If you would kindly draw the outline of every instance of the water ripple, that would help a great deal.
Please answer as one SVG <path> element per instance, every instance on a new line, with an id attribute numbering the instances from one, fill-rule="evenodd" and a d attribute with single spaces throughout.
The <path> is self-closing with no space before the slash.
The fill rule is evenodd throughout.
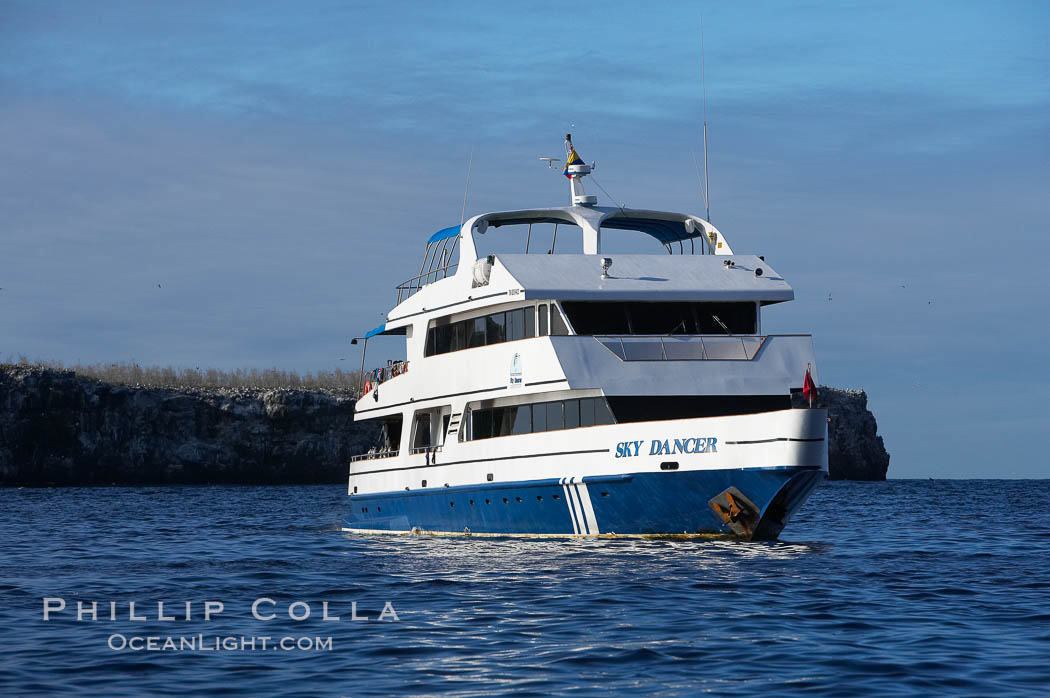
<path id="1" fill-rule="evenodd" d="M 613 539 L 569 541 L 345 535 L 339 528 L 346 503 L 343 487 L 219 487 L 0 489 L 0 622 L 5 660 L 0 666 L 2 694 L 164 695 L 355 694 L 423 693 L 550 695 L 607 693 L 893 695 L 970 693 L 1032 695 L 1050 686 L 1050 518 L 1050 481 L 893 481 L 885 483 L 829 483 L 821 486 L 778 543 Z M 331 651 L 114 651 L 106 644 L 113 635 L 332 637 Z M 49 623 L 41 619 L 43 597 L 64 597 L 69 608 Z M 99 601 L 98 621 L 76 620 L 76 602 Z M 222 601 L 226 609 L 209 623 L 202 620 L 205 600 Z M 252 617 L 252 601 L 265 597 L 271 621 Z M 310 618 L 297 621 L 288 616 L 295 601 L 309 605 Z M 175 621 L 157 619 L 157 600 L 178 617 Z M 377 620 L 390 602 L 400 620 Z M 129 620 L 129 600 L 147 620 Z M 118 602 L 112 621 L 108 602 Z"/>

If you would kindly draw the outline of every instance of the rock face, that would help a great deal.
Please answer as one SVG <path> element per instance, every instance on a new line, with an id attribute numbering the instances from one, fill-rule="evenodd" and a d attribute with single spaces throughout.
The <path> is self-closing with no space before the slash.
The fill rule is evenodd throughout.
<path id="1" fill-rule="evenodd" d="M 886 450 L 882 437 L 877 434 L 877 425 L 874 415 L 867 409 L 867 394 L 862 390 L 845 390 L 820 386 L 815 406 L 827 409 L 830 422 L 828 426 L 829 466 L 829 479 L 882 481 L 886 479 L 890 456 Z M 800 407 L 805 405 L 800 392 L 793 396 L 793 406 Z"/>
<path id="2" fill-rule="evenodd" d="M 73 372 L 18 366 L 0 366 L 0 484 L 219 483 L 345 483 L 350 455 L 366 451 L 376 440 L 376 430 L 365 423 L 354 423 L 353 398 L 347 394 L 291 390 L 200 389 L 166 389 L 125 387 L 77 377 Z"/>
<path id="3" fill-rule="evenodd" d="M 353 422 L 353 397 L 346 393 L 298 390 L 204 389 L 167 389 L 120 386 L 79 377 L 72 372 L 21 366 L 0 366 L 0 485 L 55 484 L 63 485 L 173 483 L 346 483 L 348 458 L 369 448 L 378 440 L 377 430 L 366 422 Z M 820 388 L 820 405 L 829 409 L 829 463 L 831 479 L 885 480 L 889 459 L 863 391 Z"/>

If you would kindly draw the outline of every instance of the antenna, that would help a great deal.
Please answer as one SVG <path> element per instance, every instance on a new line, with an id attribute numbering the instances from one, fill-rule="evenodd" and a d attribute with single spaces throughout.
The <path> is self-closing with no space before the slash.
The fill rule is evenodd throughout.
<path id="1" fill-rule="evenodd" d="M 706 211 L 706 218 L 710 223 L 710 207 L 709 186 L 708 163 L 707 130 L 706 105 L 706 88 L 705 65 L 705 46 L 703 24 L 703 18 L 701 13 L 700 21 L 701 37 L 701 76 L 703 100 L 703 135 L 704 157 L 705 166 L 704 171 L 704 195 Z"/>
<path id="2" fill-rule="evenodd" d="M 468 163 L 468 170 L 466 180 L 463 204 L 461 215 L 461 227 L 465 219 L 465 211 L 469 189 L 470 176 L 472 165 L 472 158 L 474 146 L 472 143 Z"/>

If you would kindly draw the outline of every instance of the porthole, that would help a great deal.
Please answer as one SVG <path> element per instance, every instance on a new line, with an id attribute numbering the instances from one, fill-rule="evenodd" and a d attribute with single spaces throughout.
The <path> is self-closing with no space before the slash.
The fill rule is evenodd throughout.
<path id="1" fill-rule="evenodd" d="M 492 473 L 488 473 L 487 476 L 487 481 L 492 482 L 494 478 L 494 476 Z"/>
<path id="2" fill-rule="evenodd" d="M 520 497 L 516 497 L 516 502 L 522 502 L 522 498 Z"/>
<path id="3" fill-rule="evenodd" d="M 607 497 L 609 496 L 609 492 L 601 492 L 601 496 L 603 497 Z"/>
<path id="4" fill-rule="evenodd" d="M 485 499 L 485 502 L 487 505 L 490 504 L 490 500 L 489 499 Z"/>
<path id="5" fill-rule="evenodd" d="M 503 498 L 503 500 L 502 500 L 504 504 L 508 504 L 509 503 L 509 499 L 507 498 Z"/>
<path id="6" fill-rule="evenodd" d="M 470 506 L 474 507 L 475 503 L 473 499 L 470 499 L 469 502 Z"/>
<path id="7" fill-rule="evenodd" d="M 425 488 L 427 485 L 427 480 L 422 480 L 421 482 L 421 486 Z"/>
<path id="8" fill-rule="evenodd" d="M 537 495 L 536 499 L 538 500 L 536 501 L 543 501 L 543 497 L 541 495 Z"/>
<path id="9" fill-rule="evenodd" d="M 554 494 L 553 497 L 554 500 L 558 500 L 561 498 L 560 495 L 556 494 Z"/>
<path id="10" fill-rule="evenodd" d="M 679 462 L 662 462 L 660 465 L 661 470 L 670 471 L 674 470 L 678 470 L 679 466 Z"/>
<path id="11" fill-rule="evenodd" d="M 381 512 L 381 506 L 377 506 L 377 512 Z"/>
<path id="12" fill-rule="evenodd" d="M 450 508 L 454 507 L 454 502 L 450 502 Z"/>

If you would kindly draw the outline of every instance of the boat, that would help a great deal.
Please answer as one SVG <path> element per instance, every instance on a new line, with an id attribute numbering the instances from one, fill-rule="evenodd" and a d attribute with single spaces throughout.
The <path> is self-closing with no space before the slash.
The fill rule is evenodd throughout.
<path id="1" fill-rule="evenodd" d="M 403 335 L 406 357 L 365 373 L 354 419 L 377 425 L 378 445 L 349 462 L 349 509 L 343 529 L 350 532 L 552 537 L 725 535 L 751 540 L 773 540 L 827 474 L 827 413 L 800 398 L 817 378 L 811 334 L 762 334 L 762 316 L 766 309 L 794 299 L 793 288 L 762 256 L 736 254 L 721 231 L 699 215 L 601 205 L 583 190 L 583 179 L 594 170 L 579 157 L 569 135 L 565 146 L 571 205 L 482 213 L 428 237 L 419 273 L 397 287 L 397 301 L 383 324 L 353 341 Z M 608 253 L 612 237 L 652 241 L 653 253 Z M 493 246 L 515 251 L 487 254 Z"/>

